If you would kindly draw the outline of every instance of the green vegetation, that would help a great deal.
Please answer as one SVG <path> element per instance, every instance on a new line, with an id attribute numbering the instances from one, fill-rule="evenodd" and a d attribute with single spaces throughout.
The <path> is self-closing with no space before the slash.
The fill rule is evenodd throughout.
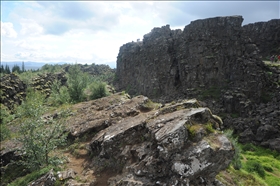
<path id="1" fill-rule="evenodd" d="M 159 108 L 161 104 L 157 103 L 155 103 L 149 99 L 148 99 L 141 105 L 140 106 L 140 110 L 144 112 L 153 110 L 154 109 L 155 109 Z"/>
<path id="2" fill-rule="evenodd" d="M 233 130 L 226 130 L 224 133 L 231 142 L 234 148 L 235 152 L 233 159 L 231 163 L 235 170 L 240 170 L 242 168 L 241 159 L 241 149 L 239 144 L 238 143 L 238 138 L 233 136 Z"/>
<path id="3" fill-rule="evenodd" d="M 30 182 L 35 180 L 39 178 L 43 175 L 49 172 L 52 168 L 51 166 L 47 166 L 49 167 L 45 167 L 39 170 L 37 170 L 18 179 L 17 179 L 9 184 L 7 185 L 10 186 L 22 186 L 20 185 L 24 186 L 29 184 Z"/>
<path id="4" fill-rule="evenodd" d="M 197 133 L 202 127 L 202 125 L 195 124 L 197 125 L 187 125 L 187 129 L 190 136 L 190 138 L 192 141 L 195 137 Z"/>
<path id="5" fill-rule="evenodd" d="M 109 71 L 108 73 L 94 76 L 83 72 L 81 69 L 82 65 L 75 65 L 44 65 L 42 69 L 35 72 L 22 70 L 17 66 L 13 68 L 13 73 L 16 73 L 23 82 L 27 85 L 26 96 L 21 105 L 15 105 L 14 110 L 9 110 L 5 105 L 0 104 L 1 109 L 0 120 L 1 131 L 0 140 L 3 141 L 11 139 L 16 139 L 23 144 L 20 153 L 24 155 L 20 161 L 11 162 L 5 169 L 4 173 L 1 176 L 1 183 L 12 185 L 28 185 L 29 182 L 36 179 L 49 171 L 53 167 L 57 167 L 65 160 L 57 154 L 58 147 L 63 147 L 66 143 L 65 120 L 72 112 L 68 109 L 71 104 L 92 99 L 97 99 L 108 95 L 107 84 L 102 80 L 113 79 L 113 72 Z M 47 83 L 51 83 L 50 95 L 44 94 L 43 91 L 37 91 L 32 87 L 33 79 L 40 75 L 47 73 L 52 73 L 63 72 L 67 66 L 68 69 L 66 75 L 68 81 L 64 87 L 59 79 Z M 85 146 L 79 145 L 78 149 L 74 149 L 72 153 L 77 156 L 86 152 Z M 6 70 L 10 72 L 7 65 L 6 69 L 1 67 L 1 76 L 6 73 Z M 54 110 L 56 117 L 43 117 L 44 115 L 49 116 Z M 100 66 L 94 65 L 96 72 Z M 1 91 L 1 97 L 5 96 Z M 22 68 L 25 69 L 23 64 Z"/>
<path id="6" fill-rule="evenodd" d="M 8 65 L 7 63 L 5 67 L 0 63 L 0 77 L 1 77 L 6 74 L 10 74 L 11 72 L 14 73 L 20 74 L 26 72 L 24 62 L 22 62 L 22 67 L 20 68 L 21 67 L 16 64 L 12 67 L 12 69 L 11 71 L 9 66 Z"/>
<path id="7" fill-rule="evenodd" d="M 207 123 L 205 127 L 206 128 L 206 132 L 209 133 L 214 133 L 215 131 L 215 129 L 213 129 L 212 123 Z"/>
<path id="8" fill-rule="evenodd" d="M 69 89 L 65 86 L 62 86 L 60 82 L 61 81 L 55 80 L 52 85 L 51 90 L 52 90 L 49 98 L 48 99 L 48 104 L 52 106 L 58 106 L 63 104 L 67 104 L 70 103 L 70 96 L 68 90 Z"/>
<path id="9" fill-rule="evenodd" d="M 44 101 L 45 96 L 40 93 L 33 90 L 29 90 L 26 100 L 18 107 L 17 112 L 17 116 L 23 121 L 20 125 L 19 131 L 21 135 L 19 138 L 23 145 L 22 152 L 24 155 L 24 164 L 31 170 L 38 170 L 42 167 L 50 165 L 56 165 L 59 161 L 57 157 L 50 157 L 49 154 L 53 151 L 59 146 L 65 144 L 66 140 L 66 135 L 63 134 L 64 129 L 62 121 L 54 121 L 56 120 L 44 121 L 41 116 L 45 113 L 46 109 L 44 105 Z"/>
<path id="10" fill-rule="evenodd" d="M 280 186 L 280 154 L 276 151 L 272 151 L 269 149 L 259 147 L 249 143 L 250 144 L 239 145 L 242 150 L 240 154 L 241 160 L 242 168 L 238 170 L 235 170 L 232 165 L 225 171 L 222 171 L 217 177 L 219 180 L 228 185 L 249 185 L 253 186 L 257 185 L 272 186 Z"/>
<path id="11" fill-rule="evenodd" d="M 71 101 L 74 103 L 80 102 L 85 100 L 86 96 L 84 92 L 85 88 L 87 87 L 88 81 L 89 80 L 88 75 L 83 73 L 81 70 L 79 65 L 75 64 L 76 65 L 70 66 L 68 76 L 68 89 Z"/>
<path id="12" fill-rule="evenodd" d="M 94 82 L 90 84 L 88 89 L 90 93 L 89 98 L 91 100 L 98 99 L 104 97 L 108 95 L 108 93 L 106 89 L 106 84 L 102 82 Z"/>
<path id="13" fill-rule="evenodd" d="M 0 115 L 0 141 L 2 141 L 9 138 L 11 134 L 9 133 L 11 133 L 7 126 L 7 125 L 10 121 L 14 119 L 14 118 L 13 114 L 12 116 L 8 108 L 4 105 L 0 103 L 1 114 Z"/>

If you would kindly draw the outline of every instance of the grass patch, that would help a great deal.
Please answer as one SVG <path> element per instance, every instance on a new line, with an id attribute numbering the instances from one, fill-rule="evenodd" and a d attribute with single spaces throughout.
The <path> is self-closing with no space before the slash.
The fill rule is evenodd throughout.
<path id="1" fill-rule="evenodd" d="M 45 168 L 38 170 L 26 175 L 26 176 L 19 178 L 7 185 L 10 186 L 18 186 L 23 185 L 21 186 L 28 185 L 28 183 L 35 180 L 39 178 L 50 171 L 52 167 L 45 167 Z"/>
<path id="2" fill-rule="evenodd" d="M 249 144 L 240 145 L 242 150 L 241 153 L 242 159 L 241 157 L 242 168 L 239 170 L 235 170 L 231 165 L 227 170 L 223 171 L 217 175 L 217 179 L 218 179 L 226 185 L 230 185 L 245 186 L 250 185 L 255 186 L 259 185 L 276 186 L 280 186 L 280 154 L 276 151 L 272 151 L 269 149 L 263 148 L 249 143 Z"/>
<path id="3" fill-rule="evenodd" d="M 144 112 L 151 111 L 151 110 L 160 108 L 161 104 L 157 103 L 155 103 L 149 99 L 147 99 L 144 103 L 139 106 L 139 109 Z"/>
<path id="4" fill-rule="evenodd" d="M 209 133 L 214 133 L 215 131 L 212 126 L 212 123 L 207 123 L 205 127 L 208 134 Z"/>

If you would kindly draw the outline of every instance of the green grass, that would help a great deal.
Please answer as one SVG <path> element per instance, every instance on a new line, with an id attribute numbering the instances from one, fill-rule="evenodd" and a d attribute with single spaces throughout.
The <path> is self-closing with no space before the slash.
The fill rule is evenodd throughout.
<path id="1" fill-rule="evenodd" d="M 223 171 L 216 177 L 220 180 L 227 185 L 238 185 L 242 186 L 253 185 L 251 186 L 259 185 L 276 186 L 280 186 L 280 153 L 264 148 L 250 144 L 246 144 L 244 145 L 240 145 L 242 149 L 241 153 L 241 157 L 242 167 L 240 170 L 236 170 L 231 166 L 225 171 Z"/>
<path id="2" fill-rule="evenodd" d="M 39 178 L 45 174 L 50 171 L 51 167 L 45 167 L 45 168 L 38 170 L 26 175 L 27 176 L 21 177 L 19 178 L 7 185 L 10 186 L 21 186 L 28 185 L 28 183 L 35 180 Z"/>

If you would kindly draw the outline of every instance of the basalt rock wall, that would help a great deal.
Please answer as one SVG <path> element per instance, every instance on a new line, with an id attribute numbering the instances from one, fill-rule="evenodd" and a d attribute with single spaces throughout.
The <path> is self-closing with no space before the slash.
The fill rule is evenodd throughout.
<path id="1" fill-rule="evenodd" d="M 261 94 L 261 89 L 267 86 L 264 82 L 265 77 L 262 71 L 263 64 L 260 58 L 257 46 L 245 35 L 241 25 L 243 20 L 242 16 L 234 16 L 230 17 L 218 17 L 201 20 L 197 20 L 186 26 L 183 31 L 179 30 L 171 30 L 168 24 L 160 28 L 154 28 L 150 33 L 145 35 L 142 42 L 134 42 L 123 45 L 120 49 L 117 61 L 117 69 L 118 89 L 126 90 L 131 94 L 142 94 L 147 95 L 152 98 L 157 98 L 161 96 L 171 100 L 180 96 L 192 96 L 192 90 L 199 88 L 224 87 L 228 86 L 243 89 L 246 95 L 252 97 L 258 101 Z"/>
<path id="2" fill-rule="evenodd" d="M 258 47 L 263 58 L 267 58 L 271 56 L 272 55 L 279 55 L 280 53 L 280 19 L 274 19 L 267 22 L 259 22 L 246 25 L 243 26 L 244 32 L 244 34 L 250 37 L 252 41 L 252 42 L 256 43 L 257 47 Z"/>
<path id="3" fill-rule="evenodd" d="M 227 17 L 217 17 L 206 19 L 193 21 L 182 30 L 171 30 L 168 24 L 160 28 L 155 28 L 149 33 L 145 35 L 142 41 L 128 43 L 120 47 L 120 51 L 117 59 L 116 86 L 117 90 L 124 90 L 133 95 L 142 94 L 148 96 L 154 100 L 161 102 L 167 102 L 184 98 L 198 98 L 204 101 L 214 112 L 224 116 L 226 127 L 233 127 L 235 131 L 243 134 L 240 138 L 247 142 L 252 142 L 280 150 L 280 145 L 273 145 L 275 141 L 280 140 L 280 129 L 279 125 L 280 117 L 280 102 L 279 98 L 280 92 L 280 69 L 276 66 L 267 66 L 262 60 L 262 56 L 258 47 L 262 42 L 261 38 L 265 39 L 265 34 L 257 31 L 260 27 L 255 25 L 262 25 L 258 23 L 241 27 L 243 19 L 241 16 L 231 16 Z M 273 20 L 267 23 L 262 23 L 265 28 L 261 29 L 264 32 L 269 28 L 269 32 L 277 33 L 279 24 L 274 24 L 279 20 Z M 272 41 L 278 41 L 280 35 L 274 34 Z M 267 41 L 263 43 L 271 49 L 272 45 L 266 45 Z M 266 136 L 259 136 L 265 132 Z M 249 34 L 251 29 L 253 34 Z"/>

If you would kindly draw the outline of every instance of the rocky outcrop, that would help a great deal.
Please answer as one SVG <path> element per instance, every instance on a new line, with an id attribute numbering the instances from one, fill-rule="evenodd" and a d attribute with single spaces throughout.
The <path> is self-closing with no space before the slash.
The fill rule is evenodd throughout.
<path id="1" fill-rule="evenodd" d="M 23 100 L 26 96 L 26 91 L 27 85 L 15 74 L 13 73 L 2 76 L 0 82 L 1 87 L 0 98 L 0 103 L 5 105 L 5 106 L 11 110 L 13 109 L 15 105 L 20 105 Z"/>
<path id="2" fill-rule="evenodd" d="M 50 170 L 49 172 L 38 179 L 29 184 L 28 186 L 54 186 L 55 184 L 56 179 L 54 174 L 53 170 Z"/>
<path id="3" fill-rule="evenodd" d="M 133 95 L 142 94 L 148 96 L 153 100 L 161 102 L 169 102 L 174 100 L 197 97 L 204 101 L 209 108 L 219 115 L 225 116 L 225 127 L 235 128 L 235 131 L 240 133 L 246 131 L 250 133 L 249 137 L 244 134 L 244 141 L 249 141 L 258 144 L 280 136 L 279 124 L 280 118 L 278 113 L 280 102 L 279 98 L 280 92 L 280 77 L 279 68 L 265 65 L 261 58 L 260 51 L 257 44 L 249 37 L 248 30 L 257 28 L 252 26 L 241 26 L 243 19 L 241 16 L 231 16 L 227 17 L 218 17 L 193 21 L 182 30 L 171 30 L 168 24 L 160 28 L 155 28 L 149 33 L 144 36 L 143 41 L 127 43 L 120 48 L 119 54 L 117 60 L 117 70 L 116 74 L 117 80 L 116 86 L 117 90 L 124 90 Z M 273 20 L 265 24 L 263 31 L 267 31 L 269 26 L 269 33 L 274 33 L 273 40 L 278 42 L 279 38 L 277 20 Z M 274 133 L 267 138 L 253 137 L 258 136 L 257 129 L 264 125 L 269 125 L 275 129 Z M 264 34 L 260 38 L 265 39 Z M 258 31 L 252 37 L 257 35 Z"/>
<path id="4" fill-rule="evenodd" d="M 110 171 L 109 177 L 106 173 L 108 180 L 101 182 L 99 177 L 88 183 L 79 183 L 72 179 L 77 175 L 71 170 L 61 171 L 56 174 L 50 172 L 39 179 L 32 182 L 32 185 L 39 185 L 43 183 L 48 183 L 53 184 L 55 179 L 60 179 L 67 180 L 67 185 L 172 185 L 176 184 L 191 185 L 218 185 L 215 177 L 220 170 L 226 169 L 233 157 L 234 153 L 234 149 L 230 141 L 224 136 L 220 130 L 223 124 L 222 120 L 217 116 L 213 115 L 209 108 L 204 107 L 195 99 L 181 101 L 163 104 L 154 103 L 145 96 L 139 96 L 131 98 L 128 94 L 122 93 L 118 93 L 110 96 L 99 99 L 81 103 L 74 105 L 70 108 L 71 112 L 66 121 L 66 129 L 69 133 L 69 139 L 74 139 L 86 137 L 93 137 L 88 144 L 88 161 L 83 164 L 85 170 L 98 174 L 106 171 Z M 8 148 L 2 147 L 0 156 L 4 157 L 6 152 L 10 152 Z M 9 161 L 6 161 L 3 166 L 8 167 Z M 13 147 L 15 153 L 17 148 Z"/>
<path id="5" fill-rule="evenodd" d="M 93 138 L 90 144 L 90 148 L 93 155 L 91 167 L 96 168 L 96 171 L 103 171 L 99 169 L 112 169 L 118 173 L 115 177 L 111 177 L 108 182 L 109 185 L 172 185 L 176 184 L 211 185 L 215 185 L 215 177 L 218 172 L 228 166 L 233 156 L 234 152 L 232 145 L 227 138 L 220 133 L 210 129 L 214 128 L 218 128 L 222 125 L 221 121 L 214 116 L 208 108 L 200 107 L 199 103 L 195 100 L 185 100 L 178 103 L 166 104 L 158 109 L 153 109 L 152 104 L 148 98 L 142 96 L 138 96 L 131 99 L 127 99 L 120 104 L 105 108 L 99 111 L 105 110 L 109 117 L 103 125 L 107 122 L 107 127 L 97 133 Z M 125 109 L 125 112 L 120 113 L 120 109 Z"/>
<path id="6" fill-rule="evenodd" d="M 65 86 L 67 81 L 67 79 L 65 75 L 66 73 L 64 72 L 60 72 L 62 73 L 52 73 L 38 74 L 38 77 L 33 78 L 31 86 L 36 90 L 40 91 L 48 96 L 51 94 L 51 88 L 54 81 L 57 80 L 59 83 L 60 81 L 61 86 Z"/>
<path id="7" fill-rule="evenodd" d="M 271 55 L 279 55 L 280 53 L 280 19 L 274 19 L 267 22 L 261 22 L 253 23 L 246 25 L 243 26 L 244 32 L 244 34 L 251 38 L 252 42 L 256 44 L 260 51 L 262 58 L 266 58 L 269 59 Z"/>

